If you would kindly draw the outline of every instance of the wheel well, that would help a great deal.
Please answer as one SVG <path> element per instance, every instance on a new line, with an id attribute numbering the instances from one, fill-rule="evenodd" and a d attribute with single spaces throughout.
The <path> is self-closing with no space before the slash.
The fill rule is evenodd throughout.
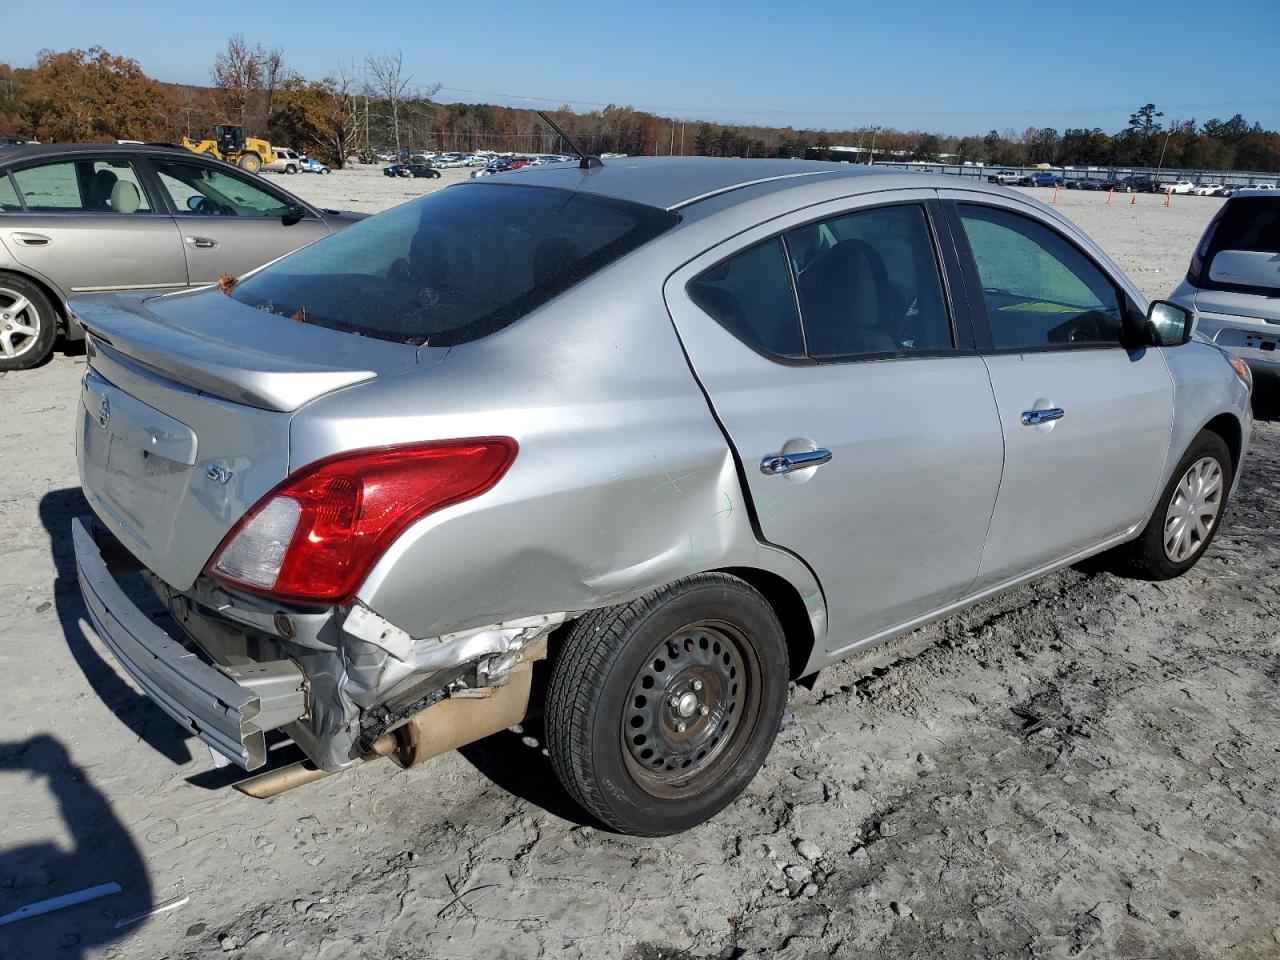
<path id="1" fill-rule="evenodd" d="M 1223 413 L 1212 419 L 1203 428 L 1220 436 L 1228 447 L 1232 460 L 1232 466 L 1233 474 L 1240 461 L 1242 438 L 1242 431 L 1240 423 L 1236 417 L 1228 413 Z"/>
<path id="2" fill-rule="evenodd" d="M 68 333 L 67 312 L 63 305 L 61 296 L 47 283 L 40 279 L 29 274 L 10 270 L 0 270 L 0 277 L 7 275 L 14 276 L 33 284 L 39 288 L 49 300 L 56 312 L 59 330 L 64 334 Z"/>
<path id="3" fill-rule="evenodd" d="M 809 660 L 815 645 L 812 625 L 805 602 L 797 589 L 784 578 L 770 572 L 754 568 L 727 568 L 723 571 L 745 581 L 761 593 L 773 608 L 783 628 L 787 644 L 791 679 L 801 680 L 801 672 Z"/>

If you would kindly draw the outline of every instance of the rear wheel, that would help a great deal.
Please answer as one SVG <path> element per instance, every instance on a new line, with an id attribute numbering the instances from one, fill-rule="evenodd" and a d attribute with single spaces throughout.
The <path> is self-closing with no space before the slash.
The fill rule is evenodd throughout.
<path id="1" fill-rule="evenodd" d="M 247 172 L 254 173 L 259 172 L 261 165 L 261 161 L 257 154 L 251 153 L 243 153 L 238 160 L 238 166 Z"/>
<path id="2" fill-rule="evenodd" d="M 1115 555 L 1119 572 L 1150 580 L 1164 580 L 1179 576 L 1195 565 L 1217 533 L 1232 482 L 1234 466 L 1226 443 L 1215 432 L 1203 431 L 1194 440 L 1179 463 L 1156 505 L 1148 525 L 1138 538 L 1118 548 Z"/>
<path id="3" fill-rule="evenodd" d="M 699 574 L 627 604 L 590 613 L 574 624 L 552 670 L 547 698 L 547 743 L 558 778 L 585 809 L 609 827 L 624 833 L 657 836 L 687 830 L 715 815 L 738 796 L 760 768 L 775 738 L 785 702 L 788 677 L 787 651 L 781 625 L 766 599 L 742 580 L 725 574 Z"/>
<path id="4" fill-rule="evenodd" d="M 3 273 L 0 277 L 0 371 L 27 369 L 43 362 L 51 354 L 57 331 L 57 318 L 54 307 L 41 289 L 23 277 Z"/>

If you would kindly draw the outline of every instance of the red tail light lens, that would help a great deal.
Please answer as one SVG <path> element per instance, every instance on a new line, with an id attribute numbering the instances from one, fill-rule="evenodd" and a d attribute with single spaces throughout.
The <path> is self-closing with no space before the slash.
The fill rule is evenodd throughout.
<path id="1" fill-rule="evenodd" d="M 1208 255 L 1214 235 L 1230 203 L 1223 205 L 1212 218 L 1193 254 L 1188 269 L 1187 278 L 1193 286 L 1200 286 L 1203 277 L 1204 259 Z"/>
<path id="2" fill-rule="evenodd" d="M 408 525 L 435 511 L 485 493 L 501 479 L 517 455 L 517 443 L 511 438 L 482 438 L 407 445 L 349 452 L 315 462 L 292 475 L 270 492 L 232 529 L 214 554 L 206 571 L 213 577 L 243 589 L 282 599 L 340 604 L 349 602 L 378 559 Z"/>

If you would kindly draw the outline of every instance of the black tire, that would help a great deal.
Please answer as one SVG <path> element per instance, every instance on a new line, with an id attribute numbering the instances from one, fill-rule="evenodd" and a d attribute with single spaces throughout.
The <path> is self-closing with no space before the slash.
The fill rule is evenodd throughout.
<path id="1" fill-rule="evenodd" d="M 24 277 L 9 273 L 0 273 L 0 371 L 22 370 L 34 367 L 46 361 L 52 352 L 57 333 L 58 313 L 41 288 Z M 9 309 L 15 304 L 20 308 L 16 311 Z"/>
<path id="2" fill-rule="evenodd" d="M 548 687 L 545 717 L 548 750 L 558 778 L 580 805 L 609 828 L 629 835 L 662 836 L 680 832 L 708 820 L 734 800 L 756 774 L 776 737 L 786 699 L 789 670 L 785 637 L 775 612 L 761 594 L 741 579 L 720 572 L 691 576 L 624 605 L 590 612 L 573 624 L 555 661 Z"/>
<path id="3" fill-rule="evenodd" d="M 295 175 L 298 171 L 297 167 L 291 164 L 286 167 L 285 173 L 288 175 Z"/>
<path id="4" fill-rule="evenodd" d="M 1117 572 L 1140 579 L 1156 581 L 1168 580 L 1182 575 L 1194 566 L 1214 539 L 1222 521 L 1234 475 L 1234 466 L 1228 446 L 1219 435 L 1210 431 L 1202 431 L 1192 442 L 1178 464 L 1156 504 L 1148 524 L 1139 537 L 1117 548 L 1113 554 L 1113 567 Z M 1166 546 L 1166 530 L 1170 520 L 1170 505 L 1181 494 L 1179 489 L 1191 468 L 1207 460 L 1215 462 L 1220 475 L 1216 503 L 1216 511 L 1207 525 L 1207 535 L 1199 536 L 1193 534 L 1188 541 L 1190 552 L 1183 556 L 1175 557 Z"/>

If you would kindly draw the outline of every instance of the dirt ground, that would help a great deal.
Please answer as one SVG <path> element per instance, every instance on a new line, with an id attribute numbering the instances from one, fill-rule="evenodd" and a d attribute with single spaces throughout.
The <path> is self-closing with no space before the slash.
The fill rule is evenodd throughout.
<path id="1" fill-rule="evenodd" d="M 1067 569 L 821 673 L 813 690 L 793 688 L 787 722 L 769 761 L 741 799 L 709 825 L 660 841 L 616 837 L 585 823 L 555 782 L 535 725 L 404 772 L 382 761 L 262 803 L 233 792 L 206 752 L 139 693 L 84 624 L 67 521 L 82 510 L 70 429 L 84 357 L 62 355 L 38 370 L 0 377 L 0 676 L 6 709 L 0 712 L 0 915 L 30 902 L 113 881 L 123 892 L 0 929 L 0 957 L 503 958 L 959 957 L 1246 958 L 1280 956 L 1280 529 L 1273 506 L 1280 491 L 1280 421 L 1258 420 L 1250 460 L 1217 542 L 1189 576 L 1164 584 L 1133 583 L 1095 570 Z M 1218 200 L 1139 196 L 1137 204 L 1068 192 L 1059 201 L 1155 297 L 1172 289 Z M 367 171 L 291 177 L 287 186 L 327 206 L 376 210 L 448 182 L 392 180 Z M 174 909 L 130 923 L 142 910 L 186 896 Z"/>

